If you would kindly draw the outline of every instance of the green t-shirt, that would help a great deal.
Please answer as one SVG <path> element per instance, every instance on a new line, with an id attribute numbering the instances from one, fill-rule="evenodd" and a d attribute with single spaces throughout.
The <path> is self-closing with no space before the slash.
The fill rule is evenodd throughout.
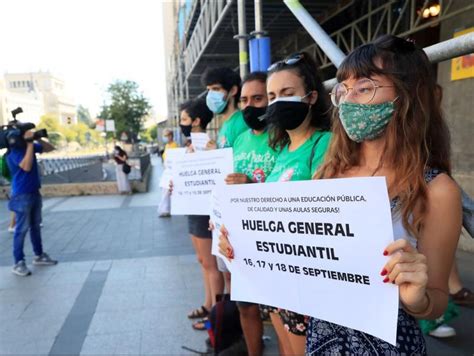
<path id="1" fill-rule="evenodd" d="M 311 137 L 295 150 L 291 152 L 288 149 L 288 145 L 284 147 L 278 157 L 273 170 L 267 180 L 267 182 L 296 181 L 305 180 L 310 180 L 315 172 L 322 162 L 325 154 L 328 148 L 331 136 L 330 132 L 324 132 L 316 131 Z M 310 171 L 310 159 L 312 152 L 314 146 L 314 154 L 313 156 Z M 321 137 L 315 147 L 314 144 L 319 137 Z"/>
<path id="2" fill-rule="evenodd" d="M 268 140 L 268 133 L 264 132 L 258 135 L 254 134 L 251 129 L 247 129 L 246 131 L 239 135 L 235 141 L 233 146 L 234 168 L 234 172 L 239 173 L 246 174 L 250 180 L 256 183 L 263 183 L 272 171 L 278 155 L 276 151 L 269 147 Z"/>
<path id="3" fill-rule="evenodd" d="M 218 133 L 217 144 L 217 148 L 222 148 L 233 147 L 235 141 L 240 134 L 249 129 L 244 120 L 242 112 L 238 110 L 232 114 L 230 118 L 225 121 L 222 125 Z"/>

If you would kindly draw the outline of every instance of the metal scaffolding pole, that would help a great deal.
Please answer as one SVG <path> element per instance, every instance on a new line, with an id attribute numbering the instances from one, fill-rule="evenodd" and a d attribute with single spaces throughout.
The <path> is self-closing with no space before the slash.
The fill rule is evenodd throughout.
<path id="1" fill-rule="evenodd" d="M 250 34 L 254 35 L 257 38 L 261 38 L 264 33 L 263 31 L 262 18 L 262 1 L 260 0 L 255 0 L 254 3 L 255 26 L 255 31 Z"/>
<path id="2" fill-rule="evenodd" d="M 239 53 L 240 73 L 241 79 L 246 75 L 248 71 L 247 66 L 248 68 L 248 46 L 247 39 L 248 41 L 248 36 L 246 32 L 246 21 L 245 4 L 245 0 L 237 0 L 238 14 L 238 28 L 239 34 L 233 38 L 239 40 Z"/>
<path id="3" fill-rule="evenodd" d="M 474 53 L 474 33 L 469 33 L 464 35 L 451 39 L 427 47 L 423 49 L 432 63 L 436 63 L 440 62 L 461 56 L 468 54 Z M 325 87 L 328 91 L 332 89 L 337 82 L 336 78 L 334 78 L 324 82 Z"/>
<path id="4" fill-rule="evenodd" d="M 284 0 L 284 2 L 309 34 L 310 34 L 317 44 L 323 51 L 337 68 L 345 57 L 343 52 L 325 31 L 313 18 L 298 0 Z"/>
<path id="5" fill-rule="evenodd" d="M 432 63 L 437 63 L 446 60 L 461 56 L 472 53 L 474 53 L 474 33 L 470 33 L 448 40 L 444 41 L 428 47 L 424 48 L 424 50 Z"/>

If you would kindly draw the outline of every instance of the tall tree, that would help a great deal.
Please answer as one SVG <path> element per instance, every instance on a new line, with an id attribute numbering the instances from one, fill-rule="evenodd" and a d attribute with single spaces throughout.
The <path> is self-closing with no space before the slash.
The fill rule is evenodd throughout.
<path id="1" fill-rule="evenodd" d="M 126 80 L 128 81 L 117 81 L 109 85 L 107 91 L 110 97 L 109 102 L 103 105 L 99 118 L 115 121 L 116 132 L 119 136 L 122 132 L 127 132 L 129 137 L 136 138 L 143 129 L 143 125 L 145 117 L 149 112 L 151 106 L 148 101 L 139 90 L 139 85 L 135 82 Z"/>
<path id="2" fill-rule="evenodd" d="M 81 105 L 80 104 L 77 108 L 78 121 L 83 123 L 90 127 L 92 126 L 93 122 L 92 122 L 90 113 L 88 109 Z"/>

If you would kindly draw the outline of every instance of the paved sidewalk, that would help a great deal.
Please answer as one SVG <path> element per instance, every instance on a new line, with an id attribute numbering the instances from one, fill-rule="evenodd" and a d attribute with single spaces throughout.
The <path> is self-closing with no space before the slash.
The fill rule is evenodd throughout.
<path id="1" fill-rule="evenodd" d="M 129 196 L 91 196 L 44 199 L 43 226 L 44 249 L 61 262 L 55 267 L 32 267 L 31 243 L 25 242 L 26 259 L 33 273 L 30 277 L 20 278 L 11 273 L 12 258 L 11 253 L 12 236 L 6 232 L 9 216 L 5 202 L 0 203 L 0 355 L 174 355 L 193 354 L 182 349 L 182 345 L 204 352 L 206 332 L 193 330 L 186 316 L 189 311 L 201 305 L 203 298 L 202 277 L 187 230 L 187 220 L 183 217 L 159 219 L 156 211 L 160 196 L 158 184 L 161 166 L 155 159 L 149 193 Z M 270 355 L 276 348 L 274 337 L 267 350 Z"/>
<path id="2" fill-rule="evenodd" d="M 8 216 L 3 203 L 0 212 L 0 355 L 52 355 L 183 354 L 182 345 L 202 350 L 206 333 L 193 331 L 185 315 L 202 301 L 201 276 L 186 229 L 185 218 L 158 219 L 156 209 L 160 196 L 157 186 L 151 186 L 151 193 L 128 196 L 105 196 L 44 199 L 44 226 L 43 231 L 45 250 L 61 262 L 55 267 L 32 267 L 33 276 L 21 279 L 11 273 L 11 236 L 6 231 Z M 31 245 L 26 241 L 27 263 L 32 261 Z M 154 174 L 160 173 L 156 165 Z"/>
<path id="3" fill-rule="evenodd" d="M 156 209 L 160 196 L 158 185 L 160 166 L 155 162 L 150 193 L 130 196 L 92 196 L 44 199 L 44 226 L 43 231 L 45 250 L 61 262 L 56 267 L 32 267 L 33 276 L 21 279 L 11 273 L 11 236 L 6 231 L 8 215 L 4 202 L 0 202 L 0 355 L 191 355 L 181 347 L 184 345 L 197 350 L 203 350 L 206 333 L 193 330 L 186 314 L 201 303 L 203 296 L 200 270 L 187 231 L 186 219 L 182 217 L 158 219 Z M 474 351 L 474 310 L 463 308 L 461 317 L 451 324 L 458 330 L 458 337 L 444 342 L 428 338 L 430 355 L 471 355 Z M 474 255 L 459 252 L 460 270 L 466 285 L 474 289 Z M 273 337 L 266 350 L 265 355 L 275 354 L 277 349 L 273 331 L 266 331 Z M 31 264 L 32 256 L 30 243 L 26 241 L 27 262 Z"/>

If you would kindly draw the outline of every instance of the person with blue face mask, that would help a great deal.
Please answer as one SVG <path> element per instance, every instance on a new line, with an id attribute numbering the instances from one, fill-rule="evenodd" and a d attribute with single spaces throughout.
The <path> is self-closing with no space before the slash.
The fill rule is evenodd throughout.
<path id="1" fill-rule="evenodd" d="M 249 129 L 244 120 L 242 113 L 238 108 L 238 104 L 240 96 L 241 86 L 241 79 L 239 75 L 230 68 L 223 67 L 208 70 L 203 74 L 202 81 L 208 91 L 206 97 L 206 103 L 208 107 L 219 119 L 221 123 L 217 137 L 217 142 L 212 141 L 208 144 L 208 148 L 221 148 L 232 147 L 236 139 L 240 134 Z"/>

